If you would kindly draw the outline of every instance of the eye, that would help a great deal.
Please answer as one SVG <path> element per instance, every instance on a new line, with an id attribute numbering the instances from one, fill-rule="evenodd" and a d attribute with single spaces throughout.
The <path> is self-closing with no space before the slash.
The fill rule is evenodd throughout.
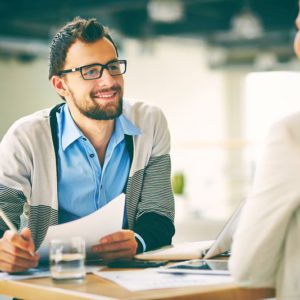
<path id="1" fill-rule="evenodd" d="M 88 76 L 94 76 L 98 74 L 99 72 L 98 68 L 94 67 L 92 68 L 84 69 L 83 71 L 83 75 Z"/>
<path id="2" fill-rule="evenodd" d="M 120 69 L 120 66 L 118 62 L 115 62 L 108 65 L 108 66 L 111 71 L 116 71 Z"/>

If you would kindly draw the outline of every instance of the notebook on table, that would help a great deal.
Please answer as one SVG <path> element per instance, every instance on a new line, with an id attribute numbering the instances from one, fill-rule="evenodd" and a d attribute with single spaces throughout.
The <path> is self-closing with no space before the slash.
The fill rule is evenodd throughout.
<path id="1" fill-rule="evenodd" d="M 230 250 L 233 235 L 236 229 L 241 210 L 244 204 L 245 200 L 243 200 L 238 206 L 234 212 L 226 223 L 221 231 L 217 236 L 216 240 L 202 241 L 196 242 L 189 242 L 163 247 L 155 250 L 142 253 L 135 256 L 136 259 L 145 260 L 188 260 L 201 258 L 208 259 L 214 257 Z"/>

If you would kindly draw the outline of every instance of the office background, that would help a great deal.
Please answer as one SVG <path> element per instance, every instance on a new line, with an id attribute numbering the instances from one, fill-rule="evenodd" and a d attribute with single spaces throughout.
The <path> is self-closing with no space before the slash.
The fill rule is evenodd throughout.
<path id="1" fill-rule="evenodd" d="M 40 2 L 15 0 L 0 2 L 0 89 L 1 93 L 0 140 L 14 120 L 39 109 L 55 105 L 61 100 L 52 89 L 48 80 L 48 50 L 51 37 L 61 25 L 78 15 L 84 17 L 95 17 L 104 24 L 110 27 L 120 49 L 120 57 L 128 60 L 128 71 L 125 75 L 125 97 L 144 100 L 161 107 L 167 116 L 172 138 L 172 173 L 184 187 L 181 194 L 176 195 L 176 220 L 177 230 L 175 242 L 213 238 L 236 206 L 249 192 L 255 168 L 255 162 L 259 155 L 263 140 L 271 123 L 287 114 L 299 110 L 300 104 L 298 97 L 300 77 L 299 64 L 293 52 L 294 20 L 297 14 L 297 0 L 129 0 L 77 1 L 45 0 Z"/>

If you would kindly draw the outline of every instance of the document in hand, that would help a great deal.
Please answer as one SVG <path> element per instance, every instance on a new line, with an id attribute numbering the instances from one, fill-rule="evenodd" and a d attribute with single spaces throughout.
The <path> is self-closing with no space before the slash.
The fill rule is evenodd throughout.
<path id="1" fill-rule="evenodd" d="M 49 227 L 47 234 L 43 242 L 38 251 L 42 261 L 48 259 L 49 246 L 51 239 L 62 239 L 74 236 L 80 236 L 85 238 L 87 255 L 91 254 L 91 246 L 96 245 L 101 237 L 112 233 L 116 231 L 121 230 L 123 222 L 125 199 L 125 195 L 121 194 L 102 208 L 87 216 L 71 222 Z"/>

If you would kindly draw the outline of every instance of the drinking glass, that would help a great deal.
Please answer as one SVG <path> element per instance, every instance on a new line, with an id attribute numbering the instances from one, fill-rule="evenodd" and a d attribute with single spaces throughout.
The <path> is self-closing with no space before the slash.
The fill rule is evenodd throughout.
<path id="1" fill-rule="evenodd" d="M 57 239 L 51 240 L 50 245 L 50 270 L 52 278 L 55 281 L 63 282 L 70 281 L 83 281 L 85 277 L 86 273 L 85 266 L 85 242 L 83 238 L 79 237 L 72 237 L 72 238 L 61 240 Z"/>

